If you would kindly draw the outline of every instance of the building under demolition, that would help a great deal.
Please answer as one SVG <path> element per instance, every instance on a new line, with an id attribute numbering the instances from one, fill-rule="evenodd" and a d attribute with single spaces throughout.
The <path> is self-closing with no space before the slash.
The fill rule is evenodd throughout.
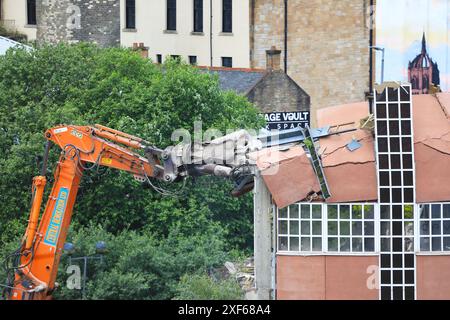
<path id="1" fill-rule="evenodd" d="M 450 150 L 450 92 L 433 95 L 412 95 L 411 85 L 398 85 L 394 83 L 377 89 L 372 118 L 367 102 L 332 107 L 318 111 L 319 127 L 331 126 L 331 130 L 352 131 L 317 139 L 314 146 L 320 156 L 324 179 L 319 179 L 313 164 L 314 157 L 299 145 L 286 149 L 273 149 L 259 153 L 256 157 L 261 176 L 256 179 L 255 202 L 255 259 L 258 293 L 261 298 L 274 297 L 278 299 L 381 299 L 385 300 L 420 299 L 450 299 Z M 324 186 L 331 196 L 326 199 L 322 196 Z"/>

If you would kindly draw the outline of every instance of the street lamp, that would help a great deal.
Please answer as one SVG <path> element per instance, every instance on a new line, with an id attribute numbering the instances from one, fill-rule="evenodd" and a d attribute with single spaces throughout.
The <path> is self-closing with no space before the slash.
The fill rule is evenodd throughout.
<path id="1" fill-rule="evenodd" d="M 377 51 L 381 51 L 382 53 L 382 57 L 381 74 L 381 83 L 385 82 L 384 81 L 384 73 L 385 55 L 385 48 L 374 46 L 370 46 L 368 47 Z"/>
<path id="2" fill-rule="evenodd" d="M 73 261 L 77 261 L 82 260 L 84 265 L 83 272 L 82 298 L 85 299 L 86 297 L 86 285 L 88 260 L 100 260 L 100 262 L 103 262 L 103 256 L 107 251 L 107 247 L 105 241 L 98 241 L 95 246 L 96 251 L 96 255 L 75 257 L 72 257 L 75 251 L 75 246 L 71 243 L 64 243 L 64 252 L 68 255 L 69 259 L 69 264 L 71 265 Z"/>

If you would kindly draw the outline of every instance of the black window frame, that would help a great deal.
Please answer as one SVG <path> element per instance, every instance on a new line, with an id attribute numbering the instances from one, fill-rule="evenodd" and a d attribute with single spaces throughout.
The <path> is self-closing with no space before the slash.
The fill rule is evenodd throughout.
<path id="1" fill-rule="evenodd" d="M 198 56 L 191 55 L 189 56 L 188 57 L 190 66 L 191 65 L 197 65 L 198 60 L 197 57 Z"/>
<path id="2" fill-rule="evenodd" d="M 233 7 L 233 0 L 222 0 L 222 32 L 225 33 L 232 33 L 233 25 L 233 13 L 232 15 Z"/>
<path id="3" fill-rule="evenodd" d="M 171 31 L 176 31 L 177 27 L 177 0 L 167 0 L 166 3 L 166 9 L 167 7 L 166 14 L 166 30 Z"/>
<path id="4" fill-rule="evenodd" d="M 231 57 L 222 57 L 222 67 L 231 68 L 233 67 L 233 58 Z"/>
<path id="5" fill-rule="evenodd" d="M 203 32 L 203 10 L 204 12 L 203 0 L 194 0 L 193 3 L 193 32 Z"/>
<path id="6" fill-rule="evenodd" d="M 182 61 L 182 57 L 179 55 L 173 54 L 175 55 L 170 55 L 170 58 L 175 61 L 179 63 L 183 62 Z"/>
<path id="7" fill-rule="evenodd" d="M 37 25 L 37 20 L 36 15 L 37 17 L 36 10 L 36 0 L 27 0 L 26 4 L 27 16 L 27 25 Z"/>
<path id="8" fill-rule="evenodd" d="M 157 53 L 156 58 L 158 64 L 162 64 L 162 54 L 158 54 Z"/>
<path id="9" fill-rule="evenodd" d="M 126 0 L 125 21 L 125 28 L 128 29 L 136 29 L 136 5 L 135 0 Z"/>

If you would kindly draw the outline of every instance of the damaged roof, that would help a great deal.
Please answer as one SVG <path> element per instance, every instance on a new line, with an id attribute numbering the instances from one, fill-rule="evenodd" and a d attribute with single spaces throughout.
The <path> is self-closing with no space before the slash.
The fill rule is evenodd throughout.
<path id="1" fill-rule="evenodd" d="M 450 108 L 450 93 L 443 93 L 435 95 L 423 95 L 413 96 L 413 117 L 415 158 L 416 176 L 416 202 L 429 202 L 450 201 L 450 123 L 448 115 Z"/>
<path id="2" fill-rule="evenodd" d="M 375 148 L 372 133 L 368 130 L 359 129 L 361 119 L 369 116 L 369 102 L 360 102 L 327 108 L 317 111 L 318 127 L 339 126 L 333 130 L 339 131 L 352 128 L 357 130 L 319 139 L 318 145 L 324 171 L 332 197 L 326 202 L 335 203 L 377 201 L 378 195 Z M 416 201 L 420 203 L 450 201 L 450 124 L 450 93 L 441 93 L 434 95 L 413 95 L 413 114 L 416 178 Z M 319 193 L 320 188 L 309 158 L 301 146 L 297 145 L 285 151 L 274 148 L 262 151 L 255 155 L 259 169 L 276 205 L 281 208 L 297 202 L 314 199 L 312 195 Z M 348 146 L 352 141 L 357 148 L 352 152 Z"/>

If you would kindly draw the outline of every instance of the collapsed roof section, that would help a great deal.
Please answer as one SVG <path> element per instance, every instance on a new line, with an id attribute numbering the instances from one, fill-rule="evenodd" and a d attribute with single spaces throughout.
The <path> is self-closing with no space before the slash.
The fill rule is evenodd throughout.
<path id="1" fill-rule="evenodd" d="M 417 202 L 437 202 L 450 200 L 450 121 L 449 117 L 450 105 L 450 93 L 441 93 L 436 95 L 421 95 L 413 96 L 413 115 L 416 179 L 416 198 Z"/>
<path id="2" fill-rule="evenodd" d="M 361 120 L 369 116 L 369 106 L 367 102 L 362 102 L 326 108 L 318 111 L 318 127 L 332 126 L 337 132 L 341 129 L 357 129 L 355 131 L 319 138 L 318 145 L 326 178 L 332 196 L 325 201 L 332 203 L 361 202 L 378 201 L 374 137 L 371 131 L 359 128 Z M 450 93 L 441 93 L 436 95 L 413 95 L 413 111 L 416 181 L 416 198 L 418 203 L 450 201 L 450 130 Z M 324 200 L 317 196 L 320 192 L 320 187 L 309 157 L 302 147 L 297 145 L 288 149 L 273 148 L 261 151 L 253 155 L 276 205 L 281 208 L 300 201 Z"/>

